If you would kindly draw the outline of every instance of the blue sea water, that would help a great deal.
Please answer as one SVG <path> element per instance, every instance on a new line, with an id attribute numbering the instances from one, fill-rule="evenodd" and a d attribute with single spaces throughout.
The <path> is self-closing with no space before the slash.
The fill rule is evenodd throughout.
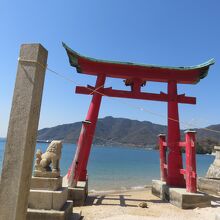
<path id="1" fill-rule="evenodd" d="M 89 182 L 89 190 L 112 190 L 141 187 L 150 184 L 152 179 L 159 179 L 160 175 L 159 166 L 159 152 L 154 150 L 141 149 L 137 148 L 130 148 L 114 146 L 115 147 L 107 147 L 93 146 L 92 149 L 88 166 Z M 66 142 L 63 146 L 61 162 L 61 169 L 62 175 L 65 175 L 72 161 L 76 148 L 75 144 L 66 144 Z M 214 160 L 214 156 L 210 155 L 197 155 L 197 170 L 198 176 L 204 176 L 209 166 Z M 0 169 L 1 169 L 4 151 L 5 141 L 0 141 Z M 37 143 L 36 149 L 40 148 L 43 152 L 47 148 L 48 144 Z"/>

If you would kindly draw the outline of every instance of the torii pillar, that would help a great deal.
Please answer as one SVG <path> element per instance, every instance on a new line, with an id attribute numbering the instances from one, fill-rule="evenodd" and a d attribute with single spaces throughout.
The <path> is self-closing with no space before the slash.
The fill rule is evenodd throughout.
<path id="1" fill-rule="evenodd" d="M 177 89 L 177 83 L 174 81 L 169 81 L 168 84 L 168 98 L 169 96 L 168 103 L 168 136 L 167 145 L 169 149 L 168 160 L 168 165 L 167 172 L 168 170 L 167 181 L 168 185 L 172 186 L 185 187 L 185 183 L 184 176 L 178 171 L 183 167 L 182 163 L 182 159 L 181 148 L 179 147 L 180 137 L 179 115 L 178 110 L 178 105 L 177 96 L 178 98 Z"/>
<path id="2" fill-rule="evenodd" d="M 91 94 L 93 94 L 93 95 L 87 115 L 86 119 L 87 120 L 83 121 L 82 127 L 78 141 L 77 150 L 72 164 L 69 170 L 67 175 L 68 181 L 68 186 L 71 187 L 75 187 L 78 181 L 86 181 L 87 173 L 87 165 L 90 152 L 95 131 L 100 107 L 102 98 L 102 94 L 98 91 L 103 87 L 104 87 L 106 76 L 103 74 L 97 76 L 95 91 L 91 90 Z"/>

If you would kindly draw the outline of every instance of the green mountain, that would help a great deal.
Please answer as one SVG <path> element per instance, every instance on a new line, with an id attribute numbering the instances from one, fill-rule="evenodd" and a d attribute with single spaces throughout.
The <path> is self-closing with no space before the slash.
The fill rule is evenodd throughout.
<path id="1" fill-rule="evenodd" d="M 98 120 L 96 131 L 93 143 L 99 145 L 114 145 L 125 146 L 148 147 L 155 147 L 157 144 L 157 135 L 161 133 L 167 133 L 167 126 L 156 124 L 146 121 L 140 121 L 121 118 L 106 117 Z M 38 135 L 38 140 L 50 140 L 57 139 L 62 140 L 65 142 L 76 143 L 81 129 L 81 122 L 77 122 L 75 123 L 60 125 L 50 128 L 46 128 L 39 130 Z M 203 129 L 196 129 L 197 133 L 197 137 L 198 145 L 200 153 L 205 153 L 210 151 L 214 145 L 220 144 L 220 129 L 220 125 L 213 125 Z M 219 133 L 210 130 L 219 131 Z M 183 136 L 183 131 L 181 131 Z"/>

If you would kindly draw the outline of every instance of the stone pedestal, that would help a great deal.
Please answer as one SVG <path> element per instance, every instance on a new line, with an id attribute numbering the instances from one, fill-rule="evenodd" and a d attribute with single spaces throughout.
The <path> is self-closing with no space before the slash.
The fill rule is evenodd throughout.
<path id="1" fill-rule="evenodd" d="M 88 180 L 86 181 L 78 181 L 77 186 L 73 188 L 69 187 L 68 188 L 68 199 L 73 201 L 73 205 L 74 207 L 77 206 L 83 206 L 88 195 Z"/>
<path id="2" fill-rule="evenodd" d="M 39 177 L 32 177 L 31 184 L 31 188 L 29 196 L 27 220 L 43 219 L 44 220 L 64 220 L 71 219 L 72 213 L 73 201 L 67 201 L 68 193 L 68 189 L 62 186 L 62 177 L 53 178 Z"/>
<path id="3" fill-rule="evenodd" d="M 60 171 L 52 172 L 42 171 L 34 170 L 34 176 L 37 177 L 53 178 L 57 178 L 60 177 Z"/>
<path id="4" fill-rule="evenodd" d="M 211 198 L 206 194 L 198 192 L 199 193 L 192 193 L 186 192 L 186 188 L 179 188 L 169 187 L 165 182 L 158 180 L 153 180 L 152 183 L 152 194 L 153 194 L 158 197 L 165 201 L 169 201 L 172 204 L 180 208 L 185 209 L 193 209 L 197 207 L 206 207 L 211 206 Z"/>
<path id="5" fill-rule="evenodd" d="M 199 191 L 203 192 L 217 196 L 220 196 L 220 180 L 215 179 L 211 179 L 204 177 L 199 177 L 198 180 L 198 187 Z"/>
<path id="6" fill-rule="evenodd" d="M 207 172 L 206 177 L 202 177 L 198 178 L 198 189 L 203 192 L 204 192 L 218 196 L 220 196 L 220 146 L 215 146 L 214 149 L 216 152 L 216 156 L 214 161 L 210 166 Z"/>
<path id="7" fill-rule="evenodd" d="M 27 219 L 28 220 L 71 220 L 72 212 L 72 203 L 71 201 L 67 201 L 61 210 L 52 210 L 36 209 L 32 209 L 28 208 Z M 80 218 L 81 217 L 77 218 L 80 219 Z"/>
<path id="8" fill-rule="evenodd" d="M 68 187 L 62 187 L 62 183 L 63 179 L 60 175 L 59 161 L 61 157 L 62 141 L 52 141 L 48 147 L 45 153 L 42 153 L 41 150 L 37 150 L 36 153 L 35 168 L 31 182 L 31 186 L 28 203 L 28 209 L 27 220 L 68 220 L 79 219 L 80 215 L 73 216 L 72 210 L 73 206 L 73 202 L 68 200 Z"/>
<path id="9" fill-rule="evenodd" d="M 62 177 L 52 178 L 41 177 L 37 177 L 33 176 L 31 180 L 31 189 L 34 190 L 38 189 L 51 190 L 55 191 L 56 190 L 62 187 Z"/>

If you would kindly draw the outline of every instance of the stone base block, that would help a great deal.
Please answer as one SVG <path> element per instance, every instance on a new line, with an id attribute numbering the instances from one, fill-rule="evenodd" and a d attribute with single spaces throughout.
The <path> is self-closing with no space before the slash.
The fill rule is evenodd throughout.
<path id="1" fill-rule="evenodd" d="M 68 189 L 66 188 L 61 188 L 61 189 L 56 191 L 42 190 L 30 190 L 28 206 L 28 208 L 36 209 L 40 209 L 51 210 L 49 209 L 57 210 L 61 210 L 67 199 L 68 193 Z"/>
<path id="2" fill-rule="evenodd" d="M 84 189 L 87 196 L 88 194 L 88 180 L 86 181 L 78 181 L 77 186 L 75 187 L 79 188 Z"/>
<path id="3" fill-rule="evenodd" d="M 217 196 L 220 196 L 220 180 L 216 179 L 211 179 L 203 177 L 199 177 L 198 180 L 198 189 L 203 192 L 210 194 L 213 194 Z"/>
<path id="4" fill-rule="evenodd" d="M 185 191 L 187 190 L 183 188 L 179 188 L 169 187 L 166 183 L 159 180 L 153 180 L 152 183 L 152 194 L 162 199 L 163 200 L 168 201 L 172 204 L 180 208 L 185 209 L 192 209 L 198 207 L 204 207 L 211 206 L 211 197 L 206 194 L 198 192 L 199 193 L 190 193 Z"/>
<path id="5" fill-rule="evenodd" d="M 54 178 L 38 177 L 32 177 L 31 182 L 31 189 L 35 189 L 50 190 L 54 190 L 52 191 L 60 189 L 62 186 L 62 177 Z"/>
<path id="6" fill-rule="evenodd" d="M 73 214 L 72 212 L 71 220 L 82 220 L 82 211 L 80 210 L 76 210 L 78 211 L 74 210 Z"/>
<path id="7" fill-rule="evenodd" d="M 35 177 L 42 177 L 51 178 L 55 178 L 60 177 L 60 171 L 53 172 L 51 171 L 44 171 L 34 170 L 33 175 Z"/>
<path id="8" fill-rule="evenodd" d="M 162 199 L 162 200 L 169 201 L 169 199 L 168 186 L 165 184 L 167 183 L 159 180 L 152 180 L 152 189 L 151 187 L 152 194 Z"/>
<path id="9" fill-rule="evenodd" d="M 88 182 L 86 181 L 80 181 L 78 182 L 76 187 L 72 188 L 69 187 L 68 190 L 68 199 L 73 201 L 73 206 L 83 206 L 88 195 Z"/>
<path id="10" fill-rule="evenodd" d="M 60 211 L 54 210 L 35 209 L 28 208 L 27 215 L 27 220 L 70 220 L 72 216 L 73 202 L 71 201 L 67 201 L 64 205 Z"/>
<path id="11" fill-rule="evenodd" d="M 198 192 L 196 193 L 192 193 L 186 192 L 186 189 L 182 188 L 171 188 L 170 186 L 169 191 L 169 195 L 170 199 L 169 202 L 174 205 L 180 208 L 185 209 L 193 209 L 198 207 L 202 208 L 211 206 L 211 199 L 209 195 L 202 193 Z"/>

